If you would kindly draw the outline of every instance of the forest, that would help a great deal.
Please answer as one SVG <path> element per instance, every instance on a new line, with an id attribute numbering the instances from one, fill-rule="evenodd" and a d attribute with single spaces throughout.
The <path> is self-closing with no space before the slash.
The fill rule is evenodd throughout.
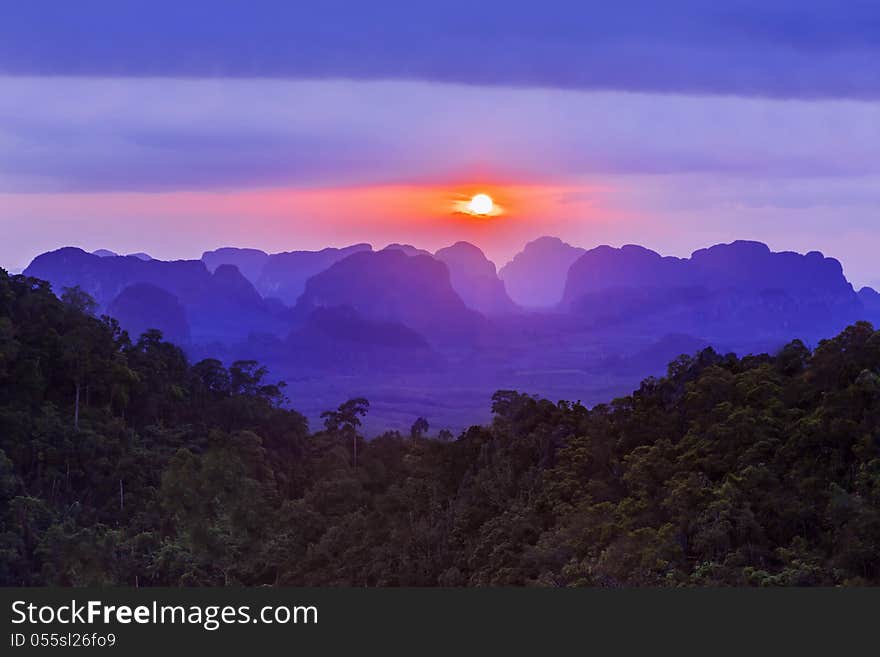
<path id="1" fill-rule="evenodd" d="M 429 418 L 419 419 L 408 433 L 389 432 L 366 441 L 360 424 L 369 410 L 369 399 L 355 398 L 323 414 L 323 426 L 311 427 L 288 403 L 283 389 L 257 361 L 189 363 L 183 351 L 154 331 L 130 337 L 112 317 L 95 317 L 95 303 L 78 288 L 65 289 L 59 299 L 44 280 L 0 272 L 0 585 L 223 586 L 738 586 L 871 585 L 880 583 L 880 331 L 861 321 L 811 349 L 795 339 L 776 354 L 739 357 L 707 349 L 672 361 L 665 376 L 647 379 L 632 394 L 592 407 L 501 390 L 492 397 L 492 422 L 460 433 L 432 432 Z"/>

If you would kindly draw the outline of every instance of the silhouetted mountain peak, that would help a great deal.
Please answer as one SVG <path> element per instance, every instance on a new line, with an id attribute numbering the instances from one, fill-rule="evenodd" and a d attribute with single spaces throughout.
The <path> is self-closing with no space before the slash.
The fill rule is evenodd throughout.
<path id="1" fill-rule="evenodd" d="M 104 258 L 113 257 L 132 257 L 144 261 L 154 260 L 149 254 L 142 252 L 138 252 L 122 255 L 111 250 L 105 249 L 99 249 L 90 253 L 93 255 Z"/>
<path id="2" fill-rule="evenodd" d="M 202 253 L 202 260 L 217 258 L 221 261 L 217 264 L 228 264 L 222 258 L 226 257 L 247 256 L 267 258 L 269 254 L 261 249 L 233 247 L 223 247 Z M 216 265 L 209 265 L 210 268 Z"/>
<path id="3" fill-rule="evenodd" d="M 574 247 L 564 241 L 558 237 L 552 236 L 542 236 L 527 243 L 524 247 L 522 252 L 533 254 L 537 253 L 552 254 L 556 254 L 563 250 L 570 251 L 583 251 L 584 249 L 578 247 Z"/>
<path id="4" fill-rule="evenodd" d="M 431 256 L 430 252 L 423 249 L 420 249 L 412 245 L 396 243 L 391 243 L 382 249 L 383 251 L 388 250 L 398 250 L 404 252 L 409 256 L 422 255 L 426 255 Z"/>
<path id="5" fill-rule="evenodd" d="M 218 267 L 213 276 L 201 260 L 162 261 L 158 260 L 145 261 L 133 256 L 102 258 L 72 246 L 37 256 L 25 271 L 26 275 L 48 280 L 59 295 L 65 287 L 78 285 L 95 299 L 102 309 L 107 308 L 126 288 L 135 284 L 148 284 L 174 295 L 186 309 L 192 336 L 194 342 L 241 339 L 247 336 L 250 331 L 260 329 L 266 331 L 277 330 L 278 323 L 251 284 L 232 266 Z"/>
<path id="6" fill-rule="evenodd" d="M 248 248 L 224 247 L 211 251 L 207 251 L 202 254 L 201 259 L 212 272 L 217 269 L 220 265 L 227 264 L 235 265 L 244 276 L 252 283 L 256 284 L 269 257 L 267 253 L 261 250 Z"/>
<path id="7" fill-rule="evenodd" d="M 696 260 L 703 258 L 720 257 L 720 254 L 732 254 L 741 259 L 746 259 L 750 257 L 764 257 L 772 253 L 768 245 L 762 242 L 750 240 L 736 240 L 729 243 L 720 243 L 694 251 L 691 256 L 691 259 Z M 811 252 L 806 255 L 809 256 L 817 252 Z"/>
<path id="8" fill-rule="evenodd" d="M 497 276 L 495 263 L 488 259 L 480 248 L 466 241 L 459 241 L 448 247 L 439 249 L 434 255 L 448 265 L 452 265 L 473 275 Z"/>
<path id="9" fill-rule="evenodd" d="M 212 275 L 213 286 L 218 289 L 222 289 L 224 293 L 232 297 L 239 302 L 254 307 L 262 306 L 262 298 L 248 279 L 244 277 L 235 265 L 223 264 L 218 266 Z"/>
<path id="10" fill-rule="evenodd" d="M 602 245 L 584 252 L 570 267 L 563 292 L 563 304 L 569 305 L 584 295 L 605 289 L 627 287 L 669 287 L 686 284 L 685 261 L 674 257 L 664 257 L 649 249 L 636 245 L 628 245 L 618 248 Z"/>
<path id="11" fill-rule="evenodd" d="M 443 262 L 425 255 L 407 256 L 403 251 L 391 249 L 376 252 L 368 251 L 358 252 L 337 262 L 309 279 L 297 305 L 297 313 L 302 314 L 321 307 L 350 306 L 367 320 L 399 322 L 438 342 L 448 343 L 475 340 L 484 320 L 479 314 L 469 310 L 451 286 L 449 271 Z"/>
<path id="12" fill-rule="evenodd" d="M 663 256 L 656 252 L 643 246 L 635 244 L 625 244 L 619 249 L 622 253 L 636 257 L 645 257 L 653 259 L 662 259 Z M 605 250 L 614 251 L 613 247 L 604 245 L 597 248 Z"/>
<path id="13" fill-rule="evenodd" d="M 526 307 L 548 307 L 556 305 L 561 300 L 569 268 L 574 261 L 584 253 L 584 249 L 572 246 L 555 237 L 544 236 L 530 242 L 508 263 L 500 269 L 498 276 L 504 281 L 507 292 L 514 301 Z"/>
<path id="14" fill-rule="evenodd" d="M 276 298 L 288 305 L 294 305 L 304 288 L 305 282 L 309 277 L 325 269 L 337 261 L 359 251 L 373 250 L 370 244 L 357 244 L 342 248 L 329 247 L 318 251 L 292 251 L 270 254 L 258 249 L 230 247 L 224 247 L 202 253 L 201 259 L 212 272 L 222 265 L 235 265 L 263 297 Z"/>
<path id="15" fill-rule="evenodd" d="M 486 258 L 481 249 L 467 242 L 461 241 L 441 249 L 435 253 L 435 257 L 446 264 L 449 270 L 451 283 L 453 287 L 468 307 L 488 315 L 506 314 L 516 310 L 516 306 L 507 294 L 504 284 L 497 276 L 495 264 Z"/>
<path id="16" fill-rule="evenodd" d="M 284 252 L 270 255 L 263 268 L 257 283 L 257 288 L 263 296 L 276 297 L 293 306 L 304 290 L 306 281 L 312 276 L 326 269 L 335 263 L 353 254 L 363 252 L 372 252 L 372 245 L 361 243 L 342 248 L 326 248 L 319 251 L 298 251 Z"/>
<path id="17" fill-rule="evenodd" d="M 720 244 L 693 252 L 690 260 L 697 276 L 705 279 L 707 287 L 719 288 L 776 289 L 797 290 L 809 295 L 841 295 L 852 291 L 852 286 L 846 281 L 841 263 L 835 259 L 826 257 L 819 251 L 811 251 L 805 254 L 788 251 L 773 252 L 763 243 L 751 241 L 736 241 L 729 244 Z"/>
<path id="18" fill-rule="evenodd" d="M 110 257 L 90 253 L 78 247 L 70 246 L 66 246 L 40 254 L 34 258 L 29 266 L 33 266 L 37 263 L 43 263 L 51 261 L 78 262 L 92 261 L 95 258 Z M 111 254 L 115 256 L 118 254 Z"/>
<path id="19" fill-rule="evenodd" d="M 182 344 L 189 343 L 190 331 L 185 310 L 176 296 L 161 288 L 149 283 L 136 283 L 126 287 L 108 306 L 107 313 L 118 320 L 121 326 L 125 328 L 134 340 L 149 329 L 159 329 L 167 340 Z"/>
<path id="20" fill-rule="evenodd" d="M 792 252 L 773 252 L 763 243 L 751 241 L 737 241 L 729 244 L 720 244 L 695 251 L 689 259 L 663 256 L 641 246 L 629 245 L 619 248 L 601 246 L 586 252 L 571 266 L 564 295 L 564 303 L 569 304 L 585 294 L 613 288 L 651 288 L 698 287 L 710 290 L 735 290 L 757 292 L 765 290 L 788 290 L 811 296 L 838 296 L 851 294 L 852 288 L 846 280 L 839 262 L 814 251 L 804 255 Z"/>
<path id="21" fill-rule="evenodd" d="M 586 252 L 570 267 L 562 306 L 598 325 L 638 325 L 656 332 L 687 331 L 703 336 L 713 335 L 727 339 L 777 336 L 784 340 L 796 334 L 809 340 L 838 330 L 850 322 L 865 318 L 865 306 L 845 278 L 839 262 L 820 253 L 773 252 L 760 242 L 739 241 L 698 250 L 689 258 L 665 257 L 642 247 L 628 246 L 619 249 L 603 246 Z"/>

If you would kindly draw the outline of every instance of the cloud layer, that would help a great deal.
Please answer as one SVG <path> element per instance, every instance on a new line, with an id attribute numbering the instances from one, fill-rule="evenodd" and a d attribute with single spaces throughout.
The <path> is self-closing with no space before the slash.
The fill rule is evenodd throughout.
<path id="1" fill-rule="evenodd" d="M 189 0 L 79 0 L 75 2 L 29 0 L 4 13 L 0 28 L 0 74 L 33 75 L 146 76 L 408 79 L 476 84 L 804 98 L 880 98 L 880 4 L 872 0 L 727 0 L 718 3 L 701 0 L 618 0 L 613 3 L 563 0 L 524 3 L 507 0 L 416 2 L 406 0 L 291 2 L 284 0 Z"/>
<path id="2" fill-rule="evenodd" d="M 603 92 L 496 88 L 405 82 L 39 78 L 0 77 L 0 191 L 146 191 L 430 182 L 485 177 L 532 182 L 564 182 L 603 175 L 658 174 L 712 174 L 765 180 L 779 178 L 855 178 L 880 174 L 880 104 L 856 101 L 797 101 Z"/>

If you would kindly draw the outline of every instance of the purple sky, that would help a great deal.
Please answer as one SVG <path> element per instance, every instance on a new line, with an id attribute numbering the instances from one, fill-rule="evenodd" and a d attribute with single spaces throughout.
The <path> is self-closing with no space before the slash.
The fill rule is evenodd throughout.
<path id="1" fill-rule="evenodd" d="M 470 238 L 501 264 L 531 238 L 552 233 L 580 246 L 636 242 L 669 254 L 684 255 L 707 244 L 741 238 L 763 240 L 775 249 L 820 250 L 839 259 L 856 285 L 880 281 L 880 65 L 880 11 L 876 2 L 833 3 L 725 2 L 722 9 L 705 2 L 529 3 L 395 3 L 198 3 L 52 3 L 35 0 L 6 13 L 0 28 L 0 251 L 0 266 L 19 269 L 36 253 L 66 244 L 148 252 L 158 257 L 192 257 L 220 245 L 254 246 L 274 251 L 360 241 L 408 241 L 431 249 Z M 483 185 L 498 189 L 509 211 L 488 223 L 462 221 L 443 210 L 449 194 L 469 193 Z"/>

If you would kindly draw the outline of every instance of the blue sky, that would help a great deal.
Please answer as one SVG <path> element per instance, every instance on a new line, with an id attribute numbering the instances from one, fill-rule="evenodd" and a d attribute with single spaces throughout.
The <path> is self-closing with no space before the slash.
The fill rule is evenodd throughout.
<path id="1" fill-rule="evenodd" d="M 761 239 L 777 249 L 819 250 L 839 258 L 856 284 L 880 280 L 876 254 L 880 248 L 880 4 L 873 2 L 540 2 L 374 2 L 31 2 L 3 4 L 0 32 L 0 227 L 15 238 L 0 245 L 1 265 L 17 269 L 38 251 L 70 243 L 186 258 L 223 243 L 282 250 L 353 241 L 412 241 L 433 249 L 457 239 L 472 239 L 502 263 L 527 240 L 548 232 L 584 246 L 636 242 L 678 256 L 717 240 Z M 392 208 L 362 201 L 370 188 L 454 189 L 486 181 L 509 188 L 513 197 L 538 188 L 542 200 L 522 203 L 491 227 L 463 224 L 441 216 L 401 218 L 407 210 L 424 215 L 422 203 Z M 281 189 L 288 196 L 290 214 L 280 214 L 260 199 Z"/>

